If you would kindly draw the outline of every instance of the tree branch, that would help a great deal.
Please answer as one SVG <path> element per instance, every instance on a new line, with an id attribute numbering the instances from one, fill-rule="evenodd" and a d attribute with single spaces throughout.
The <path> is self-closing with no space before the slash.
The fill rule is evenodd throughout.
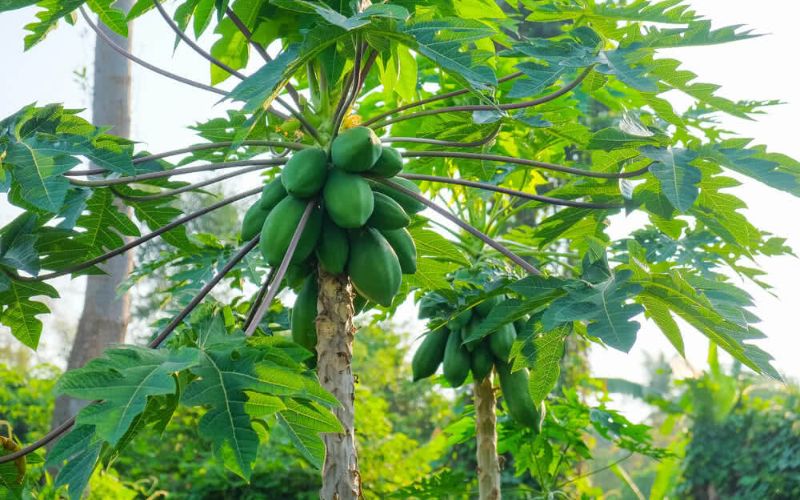
<path id="1" fill-rule="evenodd" d="M 597 172 L 550 163 L 507 156 L 490 154 L 452 151 L 406 151 L 400 154 L 404 157 L 430 157 L 453 158 L 469 159 L 510 163 L 539 168 L 593 178 L 616 179 L 630 178 L 639 176 L 647 172 L 651 164 L 633 171 L 619 173 Z"/>
<path id="2" fill-rule="evenodd" d="M 386 143 L 395 143 L 400 142 L 426 144 L 448 147 L 460 147 L 464 148 L 479 147 L 491 142 L 497 135 L 501 129 L 501 125 L 499 123 L 489 134 L 477 140 L 469 142 L 448 141 L 444 140 L 426 138 L 408 137 L 389 137 L 381 138 L 381 142 Z"/>
<path id="3" fill-rule="evenodd" d="M 410 190 L 386 179 L 375 179 L 380 182 L 402 193 L 412 197 L 422 203 L 468 232 L 499 252 L 521 267 L 529 273 L 536 275 L 542 275 L 541 271 L 537 269 L 503 245 L 499 243 L 469 224 L 463 221 L 446 210 L 440 207 L 415 191 Z"/>
<path id="4" fill-rule="evenodd" d="M 205 150 L 226 147 L 236 144 L 240 146 L 259 146 L 276 147 L 297 150 L 304 149 L 310 146 L 301 143 L 266 140 L 246 140 L 241 142 L 230 141 L 226 141 L 198 144 L 183 148 L 136 158 L 132 159 L 134 164 L 138 164 L 171 156 Z"/>

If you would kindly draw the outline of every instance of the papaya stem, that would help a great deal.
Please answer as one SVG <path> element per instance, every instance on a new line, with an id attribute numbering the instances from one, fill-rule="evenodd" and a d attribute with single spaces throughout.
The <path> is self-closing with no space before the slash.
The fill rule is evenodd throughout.
<path id="1" fill-rule="evenodd" d="M 258 194 L 263 190 L 259 187 L 233 196 L 197 211 L 191 213 L 177 219 L 163 226 L 152 232 L 130 241 L 123 246 L 77 265 L 62 270 L 33 277 L 26 277 L 13 274 L 12 278 L 21 281 L 43 281 L 67 275 L 87 269 L 93 266 L 123 253 L 179 226 L 187 222 L 209 213 L 217 209 L 248 197 Z"/>
<path id="2" fill-rule="evenodd" d="M 235 254 L 226 264 L 221 271 L 214 276 L 198 293 L 187 306 L 180 311 L 156 338 L 155 337 L 147 346 L 152 349 L 158 348 L 161 344 L 202 301 L 221 280 L 259 243 L 259 237 L 257 236 Z M 72 417 L 35 442 L 15 452 L 0 457 L 0 464 L 12 461 L 29 454 L 57 439 L 69 430 L 75 423 L 77 417 Z"/>
<path id="3" fill-rule="evenodd" d="M 473 390 L 476 421 L 476 436 L 477 448 L 476 452 L 477 472 L 480 500 L 501 500 L 501 480 L 499 460 L 497 452 L 496 407 L 496 398 L 490 375 L 479 381 L 475 381 Z"/>
<path id="4" fill-rule="evenodd" d="M 495 139 L 501 128 L 500 122 L 498 125 L 487 135 L 477 140 L 469 142 L 460 142 L 426 138 L 408 137 L 389 137 L 381 138 L 381 142 L 386 143 L 395 143 L 399 142 L 425 144 L 436 145 L 447 147 L 464 147 L 462 148 L 479 147 L 484 145 Z"/>
<path id="5" fill-rule="evenodd" d="M 653 162 L 644 167 L 633 171 L 617 173 L 603 172 L 598 172 L 550 163 L 507 156 L 483 153 L 478 153 L 454 151 L 431 151 L 407 151 L 400 153 L 404 157 L 431 157 L 452 158 L 469 159 L 510 163 L 539 168 L 554 171 L 573 174 L 586 177 L 609 179 L 623 179 L 636 177 L 642 175 L 648 171 Z"/>

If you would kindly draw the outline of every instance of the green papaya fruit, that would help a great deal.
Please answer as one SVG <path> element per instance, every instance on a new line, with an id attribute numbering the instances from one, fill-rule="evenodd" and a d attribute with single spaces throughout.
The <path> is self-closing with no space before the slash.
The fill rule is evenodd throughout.
<path id="1" fill-rule="evenodd" d="M 313 259 L 307 259 L 305 262 L 289 264 L 285 276 L 286 283 L 290 288 L 295 289 L 303 285 L 308 277 L 314 270 L 316 263 Z"/>
<path id="2" fill-rule="evenodd" d="M 413 238 L 407 229 L 403 228 L 394 230 L 384 230 L 380 231 L 397 255 L 401 268 L 402 274 L 415 274 L 417 267 L 417 256 L 416 247 Z"/>
<path id="3" fill-rule="evenodd" d="M 308 276 L 298 294 L 291 312 L 291 329 L 292 339 L 298 344 L 310 350 L 315 350 L 317 340 L 316 327 L 318 284 L 316 275 L 313 274 Z"/>
<path id="4" fill-rule="evenodd" d="M 260 246 L 261 251 L 268 263 L 273 266 L 279 265 L 287 251 L 293 235 L 302 217 L 308 202 L 291 196 L 287 196 L 275 206 L 266 219 L 261 233 Z M 320 234 L 322 217 L 319 209 L 315 208 L 311 213 L 292 259 L 291 263 L 298 263 L 304 261 L 314 250 Z"/>
<path id="5" fill-rule="evenodd" d="M 524 317 L 514 321 L 513 323 L 515 330 L 518 336 L 523 331 L 529 319 L 527 315 Z"/>
<path id="6" fill-rule="evenodd" d="M 441 327 L 427 334 L 415 353 L 412 360 L 412 364 L 413 382 L 428 377 L 434 374 L 443 360 L 445 348 L 449 334 L 448 329 Z"/>
<path id="7" fill-rule="evenodd" d="M 335 138 L 331 146 L 331 158 L 334 165 L 348 172 L 363 172 L 369 170 L 376 162 L 380 156 L 382 148 L 380 140 L 370 128 L 358 126 L 344 131 Z"/>
<path id="8" fill-rule="evenodd" d="M 473 315 L 471 318 L 461 330 L 462 336 L 462 342 L 464 342 L 473 335 L 473 334 L 478 328 L 480 324 L 481 320 L 477 316 Z M 464 344 L 469 352 L 473 352 L 478 345 L 482 339 L 478 339 L 476 340 L 472 340 Z"/>
<path id="9" fill-rule="evenodd" d="M 386 178 L 396 176 L 401 170 L 402 172 L 403 164 L 402 157 L 399 151 L 390 147 L 383 147 L 380 156 L 374 165 L 369 169 L 368 174 Z"/>
<path id="10" fill-rule="evenodd" d="M 505 403 L 512 418 L 520 424 L 534 428 L 538 430 L 541 424 L 540 414 L 534 404 L 529 391 L 529 376 L 527 368 L 523 368 L 512 373 L 510 365 L 499 360 L 495 365 L 500 381 L 500 385 Z"/>
<path id="11" fill-rule="evenodd" d="M 358 293 L 355 293 L 355 296 L 353 300 L 354 314 L 359 314 L 366 310 L 370 308 L 370 302 L 364 297 Z"/>
<path id="12" fill-rule="evenodd" d="M 490 373 L 494 362 L 494 358 L 485 338 L 484 339 L 471 354 L 471 369 L 474 381 L 481 381 Z"/>
<path id="13" fill-rule="evenodd" d="M 425 209 L 426 205 L 413 197 L 384 184 L 373 180 L 371 184 L 373 190 L 389 196 L 401 205 L 408 214 L 412 214 L 417 213 Z M 413 182 L 400 177 L 393 177 L 388 180 L 418 194 L 422 194 L 420 188 Z"/>
<path id="14" fill-rule="evenodd" d="M 347 270 L 353 284 L 359 293 L 372 302 L 388 307 L 399 290 L 402 278 L 400 265 L 396 254 L 384 237 L 377 230 L 371 228 L 350 232 L 350 249 Z"/>
<path id="15" fill-rule="evenodd" d="M 374 208 L 372 213 L 367 221 L 367 225 L 378 229 L 389 230 L 404 228 L 410 224 L 410 219 L 403 207 L 394 200 L 388 196 L 378 192 L 373 192 L 374 198 Z"/>
<path id="16" fill-rule="evenodd" d="M 287 192 L 281 180 L 281 176 L 280 175 L 264 186 L 259 202 L 262 209 L 269 211 L 287 196 Z"/>
<path id="17" fill-rule="evenodd" d="M 363 227 L 372 214 L 374 207 L 374 197 L 367 181 L 361 176 L 347 173 L 338 169 L 333 169 L 328 173 L 328 178 L 323 190 L 323 195 L 325 207 L 330 218 L 341 228 L 351 229 Z"/>
<path id="18" fill-rule="evenodd" d="M 490 313 L 493 308 L 499 304 L 502 300 L 501 296 L 497 295 L 489 297 L 475 306 L 476 313 L 483 317 L 487 317 Z"/>
<path id="19" fill-rule="evenodd" d="M 319 148 L 308 148 L 295 152 L 283 169 L 281 179 L 284 187 L 290 195 L 300 198 L 308 198 L 317 194 L 325 184 L 328 168 L 327 155 L 325 151 Z"/>
<path id="20" fill-rule="evenodd" d="M 471 309 L 467 309 L 457 314 L 450 319 L 447 323 L 448 328 L 452 331 L 459 331 L 467 325 L 472 317 L 473 314 Z"/>
<path id="21" fill-rule="evenodd" d="M 460 387 L 464 382 L 470 370 L 470 355 L 466 348 L 462 345 L 461 334 L 457 331 L 449 333 L 445 349 L 443 359 L 443 372 L 446 379 L 453 387 Z"/>
<path id="22" fill-rule="evenodd" d="M 329 273 L 338 275 L 343 273 L 346 267 L 349 251 L 349 244 L 346 232 L 332 221 L 327 215 L 323 215 L 323 220 L 319 243 L 316 248 L 316 254 L 323 269 Z"/>
<path id="23" fill-rule="evenodd" d="M 516 333 L 512 323 L 508 323 L 503 325 L 490 335 L 489 336 L 489 341 L 491 350 L 495 357 L 503 361 L 507 361 L 512 348 L 513 343 L 516 338 Z"/>
<path id="24" fill-rule="evenodd" d="M 247 211 L 243 219 L 241 233 L 241 237 L 243 241 L 249 241 L 259 234 L 270 211 L 262 208 L 260 203 L 256 202 Z"/>

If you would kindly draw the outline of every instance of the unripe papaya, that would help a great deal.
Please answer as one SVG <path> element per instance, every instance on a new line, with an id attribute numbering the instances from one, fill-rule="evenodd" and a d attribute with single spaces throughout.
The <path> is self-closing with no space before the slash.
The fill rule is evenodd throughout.
<path id="1" fill-rule="evenodd" d="M 309 148 L 298 151 L 294 154 L 283 169 L 281 177 L 283 185 L 288 193 L 299 198 L 308 198 L 317 194 L 324 187 L 327 174 L 327 155 L 325 151 L 319 148 Z"/>
<path id="2" fill-rule="evenodd" d="M 495 365 L 499 377 L 501 390 L 509 413 L 514 420 L 523 425 L 537 429 L 541 426 L 540 415 L 534 404 L 529 391 L 529 376 L 527 368 L 523 368 L 512 373 L 510 365 L 499 360 Z"/>
<path id="3" fill-rule="evenodd" d="M 291 332 L 294 342 L 310 350 L 315 350 L 317 340 L 316 327 L 318 284 L 316 275 L 312 274 L 306 278 L 306 279 L 298 294 L 294 305 L 291 312 Z"/>
<path id="4" fill-rule="evenodd" d="M 371 175 L 387 178 L 395 176 L 401 171 L 402 171 L 403 165 L 402 157 L 399 151 L 390 147 L 383 147 L 380 156 L 376 162 L 368 172 Z"/>
<path id="5" fill-rule="evenodd" d="M 464 342 L 473 335 L 473 334 L 478 328 L 480 324 L 478 317 L 473 315 L 466 325 L 461 329 L 462 337 L 462 342 Z M 464 344 L 469 352 L 473 352 L 478 345 L 482 339 L 478 339 L 476 340 L 472 340 Z"/>
<path id="6" fill-rule="evenodd" d="M 256 202 L 248 209 L 243 219 L 241 233 L 241 237 L 243 241 L 249 241 L 259 234 L 266 218 L 269 213 L 269 210 L 265 210 L 261 207 L 260 203 Z"/>
<path id="7" fill-rule="evenodd" d="M 471 370 L 475 381 L 481 381 L 490 373 L 494 362 L 493 356 L 485 338 L 484 339 L 471 354 Z"/>
<path id="8" fill-rule="evenodd" d="M 415 353 L 412 362 L 413 382 L 428 377 L 434 374 L 442 362 L 449 333 L 446 328 L 441 327 L 427 334 Z"/>
<path id="9" fill-rule="evenodd" d="M 353 284 L 359 293 L 372 302 L 388 307 L 399 290 L 402 278 L 400 265 L 396 254 L 384 237 L 376 229 L 366 228 L 362 230 L 350 232 L 350 249 L 347 270 Z"/>
<path id="10" fill-rule="evenodd" d="M 413 238 L 407 229 L 403 228 L 394 230 L 382 230 L 381 232 L 397 255 L 401 268 L 402 274 L 412 274 L 416 273 L 417 265 L 417 256 L 416 247 Z"/>
<path id="11" fill-rule="evenodd" d="M 501 297 L 497 295 L 490 297 L 479 303 L 475 306 L 475 310 L 480 316 L 484 317 L 488 316 L 493 308 L 501 302 Z"/>
<path id="12" fill-rule="evenodd" d="M 380 156 L 382 148 L 380 140 L 370 128 L 359 126 L 344 131 L 335 138 L 331 146 L 331 158 L 335 166 L 350 172 L 363 172 L 369 170 L 376 162 Z"/>
<path id="13" fill-rule="evenodd" d="M 467 325 L 472 317 L 472 309 L 467 309 L 458 314 L 454 316 L 449 320 L 447 324 L 448 328 L 452 331 L 459 331 Z"/>
<path id="14" fill-rule="evenodd" d="M 261 251 L 268 263 L 273 266 L 279 265 L 287 251 L 293 235 L 302 217 L 308 202 L 288 195 L 274 207 L 265 220 L 261 235 L 260 244 Z M 302 262 L 313 252 L 319 237 L 321 226 L 321 211 L 316 207 L 311 213 L 305 228 L 299 240 L 298 245 L 291 261 L 293 263 Z"/>
<path id="15" fill-rule="evenodd" d="M 374 209 L 370 217 L 367 221 L 367 225 L 378 229 L 389 230 L 404 228 L 410 224 L 410 219 L 403 208 L 394 200 L 388 196 L 377 192 L 373 192 L 374 198 Z"/>
<path id="16" fill-rule="evenodd" d="M 287 192 L 281 180 L 281 176 L 278 176 L 263 187 L 259 202 L 263 210 L 269 211 L 287 196 Z"/>
<path id="17" fill-rule="evenodd" d="M 371 308 L 370 303 L 367 299 L 358 293 L 355 293 L 355 298 L 354 296 L 353 302 L 354 314 L 359 314 L 368 309 Z"/>
<path id="18" fill-rule="evenodd" d="M 522 333 L 527 323 L 528 323 L 529 318 L 527 315 L 522 318 L 515 320 L 513 324 L 518 337 L 521 333 Z"/>
<path id="19" fill-rule="evenodd" d="M 390 197 L 400 204 L 408 214 L 416 213 L 425 209 L 426 205 L 409 195 L 379 182 L 373 181 L 371 185 L 373 190 L 384 194 Z M 388 180 L 405 188 L 416 193 L 421 193 L 419 187 L 413 182 L 400 177 L 393 177 Z"/>
<path id="20" fill-rule="evenodd" d="M 329 273 L 338 275 L 343 273 L 346 267 L 349 251 L 349 244 L 346 232 L 332 221 L 327 215 L 324 215 L 321 233 L 319 242 L 316 248 L 316 254 L 323 269 Z"/>
<path id="21" fill-rule="evenodd" d="M 516 338 L 516 333 L 512 323 L 507 323 L 498 328 L 498 330 L 489 335 L 489 341 L 491 350 L 495 357 L 503 361 L 507 361 L 511 351 L 513 343 Z"/>
<path id="22" fill-rule="evenodd" d="M 306 280 L 313 271 L 316 263 L 313 259 L 307 259 L 305 262 L 290 264 L 287 269 L 285 276 L 285 281 L 290 288 L 295 289 L 305 284 Z"/>
<path id="23" fill-rule="evenodd" d="M 466 348 L 462 345 L 461 334 L 457 330 L 449 334 L 445 348 L 443 360 L 443 372 L 445 377 L 452 387 L 460 387 L 464 382 L 470 370 L 470 355 Z"/>
<path id="24" fill-rule="evenodd" d="M 323 190 L 324 204 L 330 218 L 341 228 L 351 229 L 363 227 L 372 214 L 374 207 L 374 197 L 367 181 L 361 176 L 347 173 L 337 169 L 333 169 L 329 172 L 327 181 Z"/>

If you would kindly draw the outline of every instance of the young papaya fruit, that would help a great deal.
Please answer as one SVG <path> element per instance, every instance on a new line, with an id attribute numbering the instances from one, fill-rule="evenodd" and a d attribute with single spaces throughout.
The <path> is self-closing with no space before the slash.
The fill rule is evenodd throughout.
<path id="1" fill-rule="evenodd" d="M 317 340 L 316 327 L 318 284 L 316 274 L 311 274 L 306 279 L 297 295 L 295 303 L 291 311 L 291 329 L 292 339 L 298 344 L 310 350 L 315 350 Z"/>
<path id="2" fill-rule="evenodd" d="M 380 156 L 374 165 L 369 169 L 368 173 L 375 176 L 387 178 L 395 176 L 402 171 L 403 165 L 402 157 L 399 151 L 390 147 L 383 147 Z"/>
<path id="3" fill-rule="evenodd" d="M 358 173 L 369 170 L 376 162 L 380 156 L 382 148 L 380 140 L 370 128 L 358 126 L 340 133 L 333 141 L 331 147 L 331 158 L 335 166 L 346 171 Z"/>
<path id="4" fill-rule="evenodd" d="M 338 275 L 343 273 L 346 267 L 349 251 L 349 244 L 346 232 L 336 224 L 325 214 L 323 220 L 319 243 L 316 248 L 316 254 L 322 268 L 329 273 Z"/>
<path id="5" fill-rule="evenodd" d="M 320 148 L 308 148 L 295 152 L 283 169 L 281 179 L 284 187 L 290 195 L 300 198 L 308 198 L 317 194 L 325 184 L 328 168 L 327 155 L 325 151 Z"/>
<path id="6" fill-rule="evenodd" d="M 272 210 L 275 206 L 287 196 L 287 192 L 281 180 L 281 176 L 278 176 L 263 187 L 259 203 L 262 209 L 268 211 Z"/>
<path id="7" fill-rule="evenodd" d="M 412 274 L 416 273 L 417 265 L 417 256 L 416 247 L 413 238 L 407 229 L 403 228 L 394 230 L 382 230 L 381 232 L 397 255 L 401 268 L 402 274 Z"/>
<path id="8" fill-rule="evenodd" d="M 442 327 L 428 333 L 425 337 L 412 358 L 412 364 L 413 382 L 428 377 L 434 374 L 442 362 L 449 333 L 446 328 Z"/>
<path id="9" fill-rule="evenodd" d="M 471 368 L 470 354 L 462 344 L 461 335 L 459 331 L 453 331 L 448 336 L 443 358 L 443 372 L 446 379 L 453 387 L 460 387 L 464 382 Z"/>
<path id="10" fill-rule="evenodd" d="M 527 316 L 525 316 L 514 321 L 513 324 L 516 332 L 518 336 L 522 333 L 529 319 L 529 316 L 525 315 Z"/>
<path id="11" fill-rule="evenodd" d="M 371 215 L 367 221 L 367 225 L 378 229 L 389 230 L 404 228 L 410 224 L 410 219 L 403 208 L 394 200 L 388 196 L 378 192 L 373 192 L 374 198 L 374 208 Z"/>
<path id="12" fill-rule="evenodd" d="M 494 362 L 493 356 L 486 339 L 484 338 L 471 354 L 471 369 L 474 381 L 481 381 L 490 373 Z"/>
<path id="13" fill-rule="evenodd" d="M 495 357 L 503 361 L 507 361 L 511 351 L 513 343 L 516 338 L 516 333 L 512 323 L 506 323 L 497 329 L 496 331 L 489 335 L 489 341 L 491 350 Z"/>
<path id="14" fill-rule="evenodd" d="M 373 190 L 389 196 L 401 205 L 408 214 L 412 214 L 417 213 L 425 209 L 426 205 L 409 195 L 391 187 L 376 181 L 372 181 L 371 184 Z M 419 187 L 413 182 L 400 177 L 393 177 L 388 180 L 404 188 L 419 194 L 421 194 Z"/>
<path id="15" fill-rule="evenodd" d="M 364 297 L 358 293 L 355 294 L 353 301 L 354 314 L 359 314 L 370 308 L 371 308 L 371 303 Z"/>
<path id="16" fill-rule="evenodd" d="M 477 331 L 481 321 L 475 314 L 471 318 L 461 330 L 462 334 L 462 342 L 465 342 L 468 338 L 472 337 L 473 333 Z M 473 352 L 482 340 L 481 338 L 476 340 L 471 340 L 464 344 L 469 352 Z"/>
<path id="17" fill-rule="evenodd" d="M 312 257 L 302 262 L 290 264 L 287 268 L 285 276 L 285 280 L 289 288 L 296 289 L 304 284 L 306 280 L 312 273 L 316 266 L 316 262 Z"/>
<path id="18" fill-rule="evenodd" d="M 269 264 L 273 266 L 279 265 L 287 251 L 292 238 L 306 208 L 308 202 L 291 196 L 287 196 L 275 206 L 266 218 L 261 232 L 260 247 L 262 253 Z M 318 241 L 321 228 L 321 211 L 316 207 L 311 213 L 305 228 L 301 235 L 298 245 L 291 261 L 293 263 L 301 262 L 311 255 Z"/>
<path id="19" fill-rule="evenodd" d="M 487 317 L 490 313 L 492 309 L 502 301 L 502 297 L 498 295 L 494 295 L 477 304 L 475 308 L 476 313 L 482 317 Z"/>
<path id="20" fill-rule="evenodd" d="M 323 190 L 325 209 L 330 217 L 339 227 L 349 229 L 359 228 L 365 225 L 374 210 L 374 197 L 366 180 L 361 176 L 347 173 L 338 169 L 333 169 L 328 173 L 328 178 Z"/>
<path id="21" fill-rule="evenodd" d="M 402 278 L 400 265 L 396 254 L 384 237 L 377 230 L 370 228 L 351 232 L 349 240 L 350 246 L 347 271 L 356 290 L 367 299 L 378 304 L 388 307 L 399 290 Z"/>
<path id="22" fill-rule="evenodd" d="M 540 414 L 534 404 L 529 391 L 529 376 L 527 368 L 523 368 L 512 373 L 510 364 L 498 360 L 495 365 L 499 377 L 501 390 L 509 413 L 514 420 L 521 424 L 538 430 L 541 424 Z"/>
<path id="23" fill-rule="evenodd" d="M 467 325 L 472 317 L 473 314 L 471 309 L 467 309 L 457 314 L 450 319 L 447 323 L 448 328 L 452 331 L 459 331 Z"/>
<path id="24" fill-rule="evenodd" d="M 249 241 L 259 234 L 262 228 L 269 211 L 262 208 L 260 203 L 256 202 L 247 211 L 243 219 L 241 233 L 241 237 L 243 241 Z"/>

